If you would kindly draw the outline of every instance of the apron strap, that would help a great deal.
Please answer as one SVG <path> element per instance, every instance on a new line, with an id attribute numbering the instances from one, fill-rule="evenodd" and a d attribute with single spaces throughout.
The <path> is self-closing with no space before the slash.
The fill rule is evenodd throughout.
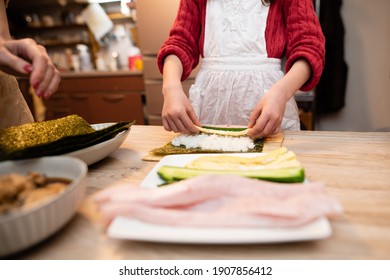
<path id="1" fill-rule="evenodd" d="M 281 70 L 281 60 L 276 58 L 260 57 L 256 58 L 248 57 L 207 57 L 202 60 L 202 65 L 201 67 L 205 70 L 219 70 L 223 71 L 228 70 L 246 70 L 269 71 L 274 71 Z"/>

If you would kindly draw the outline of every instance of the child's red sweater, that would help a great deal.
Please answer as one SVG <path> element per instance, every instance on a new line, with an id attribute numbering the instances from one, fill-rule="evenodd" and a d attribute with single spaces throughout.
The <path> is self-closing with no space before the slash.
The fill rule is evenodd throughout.
<path id="1" fill-rule="evenodd" d="M 281 58 L 286 56 L 286 73 L 298 58 L 305 58 L 311 66 L 312 74 L 310 78 L 300 89 L 304 91 L 310 90 L 316 86 L 321 76 L 324 65 L 325 49 L 325 40 L 316 14 L 313 8 L 312 0 L 276 0 L 270 5 L 265 34 L 267 53 L 270 58 Z M 163 64 L 165 57 L 171 54 L 178 56 L 183 65 L 183 71 L 182 80 L 186 79 L 199 62 L 199 56 L 203 56 L 205 26 L 206 4 L 207 0 L 181 0 L 178 15 L 171 29 L 169 37 L 160 49 L 157 60 L 161 73 L 163 69 Z"/>

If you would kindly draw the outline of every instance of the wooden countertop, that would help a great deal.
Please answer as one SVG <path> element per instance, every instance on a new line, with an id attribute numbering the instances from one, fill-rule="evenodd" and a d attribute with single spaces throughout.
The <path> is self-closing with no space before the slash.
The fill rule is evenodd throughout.
<path id="1" fill-rule="evenodd" d="M 81 72 L 83 71 L 75 72 L 62 72 L 60 73 L 61 79 L 83 78 L 89 78 L 110 77 L 120 77 L 127 76 L 125 77 L 134 76 L 143 76 L 143 71 L 137 70 L 120 70 L 116 71 L 91 71 Z M 28 83 L 29 79 L 30 78 L 26 77 L 17 77 L 18 80 L 27 81 Z"/>
<path id="2" fill-rule="evenodd" d="M 93 71 L 81 72 L 83 71 L 77 72 L 61 72 L 61 78 L 67 79 L 69 78 L 73 78 L 94 77 L 108 77 L 129 76 L 142 76 L 144 72 L 137 70 L 120 70 L 116 71 Z"/>
<path id="3" fill-rule="evenodd" d="M 126 241 L 108 238 L 98 222 L 92 205 L 87 197 L 79 212 L 66 227 L 49 239 L 22 253 L 13 257 L 17 259 L 153 259 L 390 259 L 390 132 L 363 132 L 285 131 L 284 146 L 296 153 L 298 158 L 304 166 L 308 179 L 312 181 L 326 181 L 327 191 L 338 198 L 344 207 L 344 216 L 332 222 L 333 234 L 329 238 L 317 241 L 277 244 L 233 245 L 181 245 Z M 88 195 L 119 182 L 133 184 L 138 184 L 156 163 L 140 160 L 152 148 L 161 146 L 172 138 L 173 134 L 164 131 L 162 127 L 152 126 L 133 126 L 129 135 L 121 147 L 107 158 L 89 168 Z"/>

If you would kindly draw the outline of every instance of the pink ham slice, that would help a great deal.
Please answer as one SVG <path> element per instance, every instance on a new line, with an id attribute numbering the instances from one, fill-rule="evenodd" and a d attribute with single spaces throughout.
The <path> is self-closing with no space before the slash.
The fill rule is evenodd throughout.
<path id="1" fill-rule="evenodd" d="M 119 215 L 154 223 L 179 226 L 238 227 L 290 227 L 303 225 L 321 217 L 329 217 L 338 215 L 342 212 L 342 208 L 338 201 L 324 192 L 324 185 L 320 183 L 294 184 L 285 184 L 273 183 L 228 175 L 206 175 L 182 181 L 159 189 L 147 189 L 125 186 L 114 187 L 103 191 L 95 195 L 95 200 L 98 204 L 101 213 L 107 224 L 115 217 Z"/>
<path id="2" fill-rule="evenodd" d="M 230 175 L 204 175 L 185 180 L 163 187 L 157 189 L 137 188 L 131 188 L 127 185 L 119 186 L 101 191 L 95 197 L 95 202 L 102 202 L 109 200 L 146 203 L 145 204 L 164 207 L 184 206 L 215 198 L 227 197 L 261 195 L 280 198 L 284 198 L 301 193 L 314 192 L 322 193 L 325 185 L 321 182 L 287 184 L 275 183 L 236 176 Z"/>

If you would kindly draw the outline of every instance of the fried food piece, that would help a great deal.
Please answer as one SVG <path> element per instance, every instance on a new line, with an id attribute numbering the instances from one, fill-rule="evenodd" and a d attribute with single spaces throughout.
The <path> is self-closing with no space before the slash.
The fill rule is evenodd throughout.
<path id="1" fill-rule="evenodd" d="M 22 194 L 18 199 L 23 200 L 23 208 L 27 208 L 39 201 L 43 201 L 45 199 L 52 197 L 57 194 L 62 192 L 66 189 L 66 185 L 62 183 L 51 183 L 42 188 L 38 188 L 27 192 Z"/>
<path id="2" fill-rule="evenodd" d="M 42 174 L 35 172 L 30 172 L 26 175 L 14 174 L 15 173 L 0 176 L 0 214 L 5 213 L 13 209 L 20 208 L 28 208 L 43 200 L 51 197 L 59 193 L 63 192 L 71 181 L 67 179 L 57 178 L 58 179 L 48 178 Z"/>
<path id="3" fill-rule="evenodd" d="M 35 188 L 35 184 L 31 179 L 31 177 L 19 175 L 20 174 L 10 174 L 6 175 L 0 176 L 0 204 L 6 203 L 10 203 L 14 202 L 20 193 L 30 190 Z"/>

